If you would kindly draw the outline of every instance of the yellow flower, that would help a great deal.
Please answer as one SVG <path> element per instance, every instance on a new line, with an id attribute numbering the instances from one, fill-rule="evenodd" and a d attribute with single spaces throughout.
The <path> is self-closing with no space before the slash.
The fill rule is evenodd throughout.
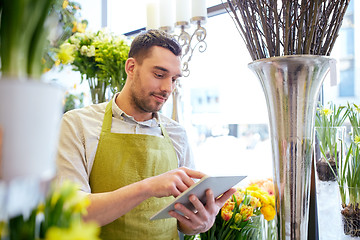
<path id="1" fill-rule="evenodd" d="M 261 208 L 261 212 L 264 216 L 264 218 L 268 221 L 272 220 L 273 218 L 274 220 L 275 214 L 276 213 L 274 207 L 270 205 L 266 205 L 268 206 L 265 206 Z"/>
<path id="2" fill-rule="evenodd" d="M 250 206 L 254 208 L 256 208 L 261 207 L 261 203 L 258 198 L 254 197 L 251 197 L 250 202 Z"/>
<path id="3" fill-rule="evenodd" d="M 70 44 L 71 43 L 65 43 L 61 45 L 59 51 L 57 55 L 57 58 L 64 64 L 68 64 L 73 62 L 75 58 L 74 59 L 73 53 L 75 49 L 75 46 Z"/>
<path id="4" fill-rule="evenodd" d="M 59 66 L 60 64 L 60 60 L 58 58 L 55 62 L 55 66 Z"/>
<path id="5" fill-rule="evenodd" d="M 235 204 L 234 202 L 228 201 L 224 204 L 224 205 L 221 210 L 221 215 L 224 220 L 227 221 L 231 219 L 233 212 L 232 212 L 234 208 Z"/>
<path id="6" fill-rule="evenodd" d="M 324 108 L 324 110 L 323 108 L 321 112 L 324 116 L 328 116 L 332 114 L 334 112 L 330 109 Z"/>
<path id="7" fill-rule="evenodd" d="M 242 205 L 240 211 L 240 212 L 242 219 L 243 220 L 247 221 L 252 215 L 253 217 L 253 211 L 254 211 L 253 207 L 245 205 Z"/>
<path id="8" fill-rule="evenodd" d="M 244 199 L 244 191 L 243 193 L 240 189 L 234 193 L 236 200 L 237 204 L 240 205 L 240 204 Z M 231 201 L 233 200 L 231 196 Z"/>
<path id="9" fill-rule="evenodd" d="M 354 142 L 357 144 L 360 144 L 360 136 L 355 136 Z"/>
<path id="10" fill-rule="evenodd" d="M 94 223 L 87 223 L 75 222 L 77 223 L 72 222 L 69 229 L 55 227 L 51 227 L 46 233 L 45 240 L 99 240 L 100 238 L 98 237 L 100 232 L 100 228 Z"/>
<path id="11" fill-rule="evenodd" d="M 87 27 L 86 23 L 83 23 L 74 21 L 73 23 L 73 27 L 72 32 L 76 32 L 85 33 L 86 25 Z"/>
<path id="12" fill-rule="evenodd" d="M 359 106 L 355 104 L 353 104 L 355 108 L 355 109 L 359 114 L 360 112 L 360 106 Z"/>
<path id="13" fill-rule="evenodd" d="M 60 193 L 58 192 L 54 192 L 51 197 L 51 206 L 54 207 L 59 199 L 60 199 Z"/>
<path id="14" fill-rule="evenodd" d="M 69 4 L 68 0 L 64 0 L 62 6 L 64 10 L 68 5 Z"/>

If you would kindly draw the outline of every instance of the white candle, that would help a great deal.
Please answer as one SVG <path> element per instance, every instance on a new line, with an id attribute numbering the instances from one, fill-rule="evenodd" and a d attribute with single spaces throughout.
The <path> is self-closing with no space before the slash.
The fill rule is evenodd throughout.
<path id="1" fill-rule="evenodd" d="M 158 29 L 159 27 L 159 5 L 158 1 L 152 1 L 147 4 L 147 26 L 146 28 L 147 30 L 152 29 Z"/>
<path id="2" fill-rule="evenodd" d="M 192 17 L 207 17 L 207 13 L 206 0 L 192 0 Z"/>
<path id="3" fill-rule="evenodd" d="M 175 0 L 160 0 L 160 27 L 169 27 L 173 28 L 175 24 Z"/>
<path id="4" fill-rule="evenodd" d="M 191 4 L 190 0 L 176 0 L 176 22 L 190 22 L 191 12 Z"/>

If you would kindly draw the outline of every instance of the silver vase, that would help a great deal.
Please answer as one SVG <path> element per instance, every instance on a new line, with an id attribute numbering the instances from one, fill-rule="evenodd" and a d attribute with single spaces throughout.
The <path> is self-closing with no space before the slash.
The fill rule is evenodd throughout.
<path id="1" fill-rule="evenodd" d="M 324 56 L 302 55 L 292 55 L 288 56 L 276 57 L 258 60 L 249 64 L 249 68 L 256 74 L 260 81 L 265 95 L 268 110 L 273 157 L 273 170 L 278 228 L 278 239 L 287 239 L 298 240 L 307 239 L 308 235 L 308 228 L 311 173 L 312 153 L 312 144 L 314 133 L 314 119 L 318 96 L 323 80 L 329 68 L 330 62 L 334 60 Z"/>

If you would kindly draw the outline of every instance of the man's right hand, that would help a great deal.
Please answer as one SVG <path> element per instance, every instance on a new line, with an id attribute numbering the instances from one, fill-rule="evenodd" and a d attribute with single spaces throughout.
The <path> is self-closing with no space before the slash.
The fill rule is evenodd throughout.
<path id="1" fill-rule="evenodd" d="M 193 179 L 200 179 L 206 175 L 204 173 L 186 168 L 187 167 L 180 167 L 180 168 L 161 174 L 157 176 L 151 177 L 144 180 L 148 187 L 147 192 L 148 190 L 149 197 L 165 197 L 172 196 L 176 197 L 186 190 L 195 183 Z"/>

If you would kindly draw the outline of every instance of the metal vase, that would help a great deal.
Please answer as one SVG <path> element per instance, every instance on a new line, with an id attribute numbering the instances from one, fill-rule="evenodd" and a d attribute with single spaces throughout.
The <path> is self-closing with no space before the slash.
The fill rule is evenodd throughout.
<path id="1" fill-rule="evenodd" d="M 329 68 L 330 62 L 335 60 L 324 56 L 302 55 L 291 55 L 289 56 L 275 57 L 258 60 L 249 64 L 249 68 L 256 74 L 260 81 L 264 91 L 268 110 L 273 157 L 273 170 L 278 228 L 278 239 L 293 239 L 291 240 L 307 239 L 308 235 L 308 228 L 311 174 L 312 152 L 312 144 L 314 133 L 314 120 L 318 96 L 323 80 Z"/>

